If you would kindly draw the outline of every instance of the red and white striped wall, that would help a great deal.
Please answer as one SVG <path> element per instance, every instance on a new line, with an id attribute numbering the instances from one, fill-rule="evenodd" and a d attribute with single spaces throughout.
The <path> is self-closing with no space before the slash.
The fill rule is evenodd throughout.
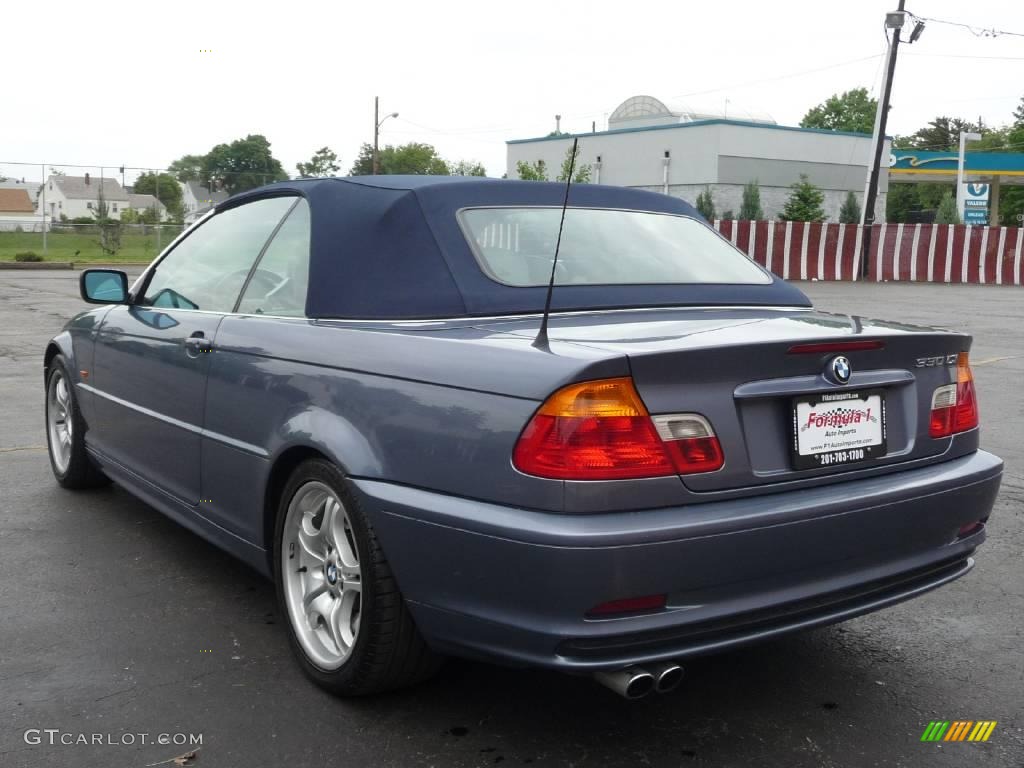
<path id="1" fill-rule="evenodd" d="M 873 225 L 868 279 L 878 281 L 916 281 L 1024 285 L 1023 228 L 901 223 Z M 769 221 L 716 220 L 714 224 L 719 232 L 761 265 L 785 279 L 859 280 L 863 228 L 854 224 Z"/>

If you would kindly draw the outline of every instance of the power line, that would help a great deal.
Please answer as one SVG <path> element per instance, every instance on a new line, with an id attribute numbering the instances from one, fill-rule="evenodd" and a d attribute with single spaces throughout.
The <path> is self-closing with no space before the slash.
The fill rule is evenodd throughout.
<path id="1" fill-rule="evenodd" d="M 1024 33 L 1001 30 L 960 22 L 921 16 L 908 12 L 908 15 L 919 21 L 953 26 L 965 29 L 969 31 L 977 37 L 989 37 L 993 38 L 1001 36 L 1011 36 L 1024 37 Z"/>
<path id="2" fill-rule="evenodd" d="M 995 60 L 1004 61 L 1009 60 L 1024 61 L 1024 56 L 1000 56 L 980 55 L 960 54 L 938 53 L 909 53 L 905 55 L 913 57 L 955 58 L 982 60 Z"/>
<path id="3" fill-rule="evenodd" d="M 174 173 L 170 169 L 150 166 L 146 167 L 138 167 L 116 164 L 76 164 L 70 163 L 11 161 L 0 160 L 0 166 L 8 165 L 13 166 L 25 166 L 39 168 L 44 166 L 48 169 L 56 168 L 61 169 L 84 169 L 88 170 L 99 169 L 103 172 L 111 171 L 110 175 L 103 177 L 112 179 L 121 174 L 121 167 L 126 172 L 132 172 L 137 171 L 141 174 L 167 174 L 174 177 Z M 275 175 L 275 171 L 270 169 L 264 170 L 256 170 L 226 171 L 218 171 L 213 175 L 217 178 L 229 176 L 265 176 L 270 177 Z M 47 173 L 47 177 L 53 174 Z"/>
<path id="4" fill-rule="evenodd" d="M 885 54 L 873 54 L 809 69 L 792 72 L 776 76 L 730 84 L 708 89 L 669 96 L 669 101 L 747 87 L 772 82 L 796 78 L 876 59 L 880 59 Z M 535 124 L 539 121 L 526 121 L 510 124 L 473 127 L 461 130 L 442 130 L 419 124 L 404 118 L 398 118 L 398 120 L 439 135 L 460 136 L 503 132 Z M 565 119 L 576 119 L 603 115 L 607 113 L 606 108 L 591 111 L 571 113 L 563 113 Z"/>

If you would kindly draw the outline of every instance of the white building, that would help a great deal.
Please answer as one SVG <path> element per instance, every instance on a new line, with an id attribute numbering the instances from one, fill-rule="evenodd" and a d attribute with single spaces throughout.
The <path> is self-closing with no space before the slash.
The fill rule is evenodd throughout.
<path id="1" fill-rule="evenodd" d="M 187 182 L 179 182 L 182 189 L 183 198 L 184 222 L 189 225 L 202 217 L 206 212 L 219 203 L 227 199 L 228 195 L 225 191 L 212 191 L 194 180 Z"/>
<path id="2" fill-rule="evenodd" d="M 128 208 L 139 213 L 152 209 L 156 209 L 159 215 L 157 221 L 164 221 L 167 217 L 167 211 L 165 206 L 153 194 L 143 194 L 128 192 Z"/>
<path id="3" fill-rule="evenodd" d="M 38 212 L 53 221 L 83 217 L 94 217 L 100 200 L 101 194 L 108 207 L 108 217 L 120 220 L 121 213 L 128 208 L 129 201 L 127 193 L 115 179 L 108 178 L 98 179 L 87 173 L 80 177 L 72 176 L 50 175 L 36 203 Z"/>
<path id="4" fill-rule="evenodd" d="M 762 115 L 745 115 L 743 120 L 684 109 L 672 109 L 651 96 L 635 96 L 623 102 L 609 118 L 608 130 L 580 134 L 580 162 L 590 165 L 592 182 L 664 192 L 694 204 L 699 193 L 710 187 L 719 218 L 728 211 L 739 214 L 744 184 L 757 180 L 766 219 L 777 218 L 790 194 L 790 186 L 804 174 L 825 193 L 824 208 L 829 220 L 837 221 L 840 207 L 851 190 L 861 205 L 870 153 L 871 136 L 864 134 L 781 126 Z M 556 178 L 575 136 L 562 134 L 538 138 L 507 141 L 507 177 L 518 178 L 517 164 L 544 161 L 550 178 Z M 886 139 L 876 212 L 877 220 L 884 220 L 889 143 Z"/>

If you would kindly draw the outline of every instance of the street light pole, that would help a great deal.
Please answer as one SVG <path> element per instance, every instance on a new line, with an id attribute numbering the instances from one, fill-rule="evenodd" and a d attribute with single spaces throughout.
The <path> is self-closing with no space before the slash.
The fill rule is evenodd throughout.
<path id="1" fill-rule="evenodd" d="M 399 112 L 393 112 L 387 115 L 383 119 L 379 119 L 379 97 L 375 97 L 374 112 L 374 120 L 375 124 L 374 131 L 373 151 L 372 162 L 372 174 L 376 176 L 379 172 L 379 135 L 381 126 L 388 118 L 398 118 Z"/>
<path id="2" fill-rule="evenodd" d="M 956 204 L 958 216 L 966 223 L 964 176 L 965 164 L 965 152 L 967 141 L 977 141 L 982 138 L 981 133 L 961 131 L 959 138 L 959 146 L 957 176 L 956 199 Z"/>
<path id="3" fill-rule="evenodd" d="M 375 96 L 374 109 L 374 125 L 375 123 L 374 134 L 373 152 L 372 163 L 372 175 L 378 175 L 378 148 L 380 121 L 379 120 L 379 97 Z"/>
<path id="4" fill-rule="evenodd" d="M 900 33 L 905 21 L 905 0 L 899 0 L 897 11 L 886 15 L 886 28 L 892 29 L 892 38 L 888 49 L 881 97 L 876 113 L 871 155 L 867 178 L 861 222 L 863 232 L 861 262 L 861 277 L 868 277 L 873 224 L 875 219 L 874 210 L 878 187 L 879 168 L 882 160 L 892 84 L 900 38 Z"/>

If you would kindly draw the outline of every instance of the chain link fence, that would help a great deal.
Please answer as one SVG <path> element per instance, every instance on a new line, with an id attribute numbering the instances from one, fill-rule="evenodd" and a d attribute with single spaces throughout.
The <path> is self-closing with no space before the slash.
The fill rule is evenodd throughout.
<path id="1" fill-rule="evenodd" d="M 196 183 L 184 184 L 165 174 L 163 169 L 0 162 L 0 261 L 99 263 L 149 263 L 190 224 L 201 216 L 213 203 L 212 195 Z"/>

